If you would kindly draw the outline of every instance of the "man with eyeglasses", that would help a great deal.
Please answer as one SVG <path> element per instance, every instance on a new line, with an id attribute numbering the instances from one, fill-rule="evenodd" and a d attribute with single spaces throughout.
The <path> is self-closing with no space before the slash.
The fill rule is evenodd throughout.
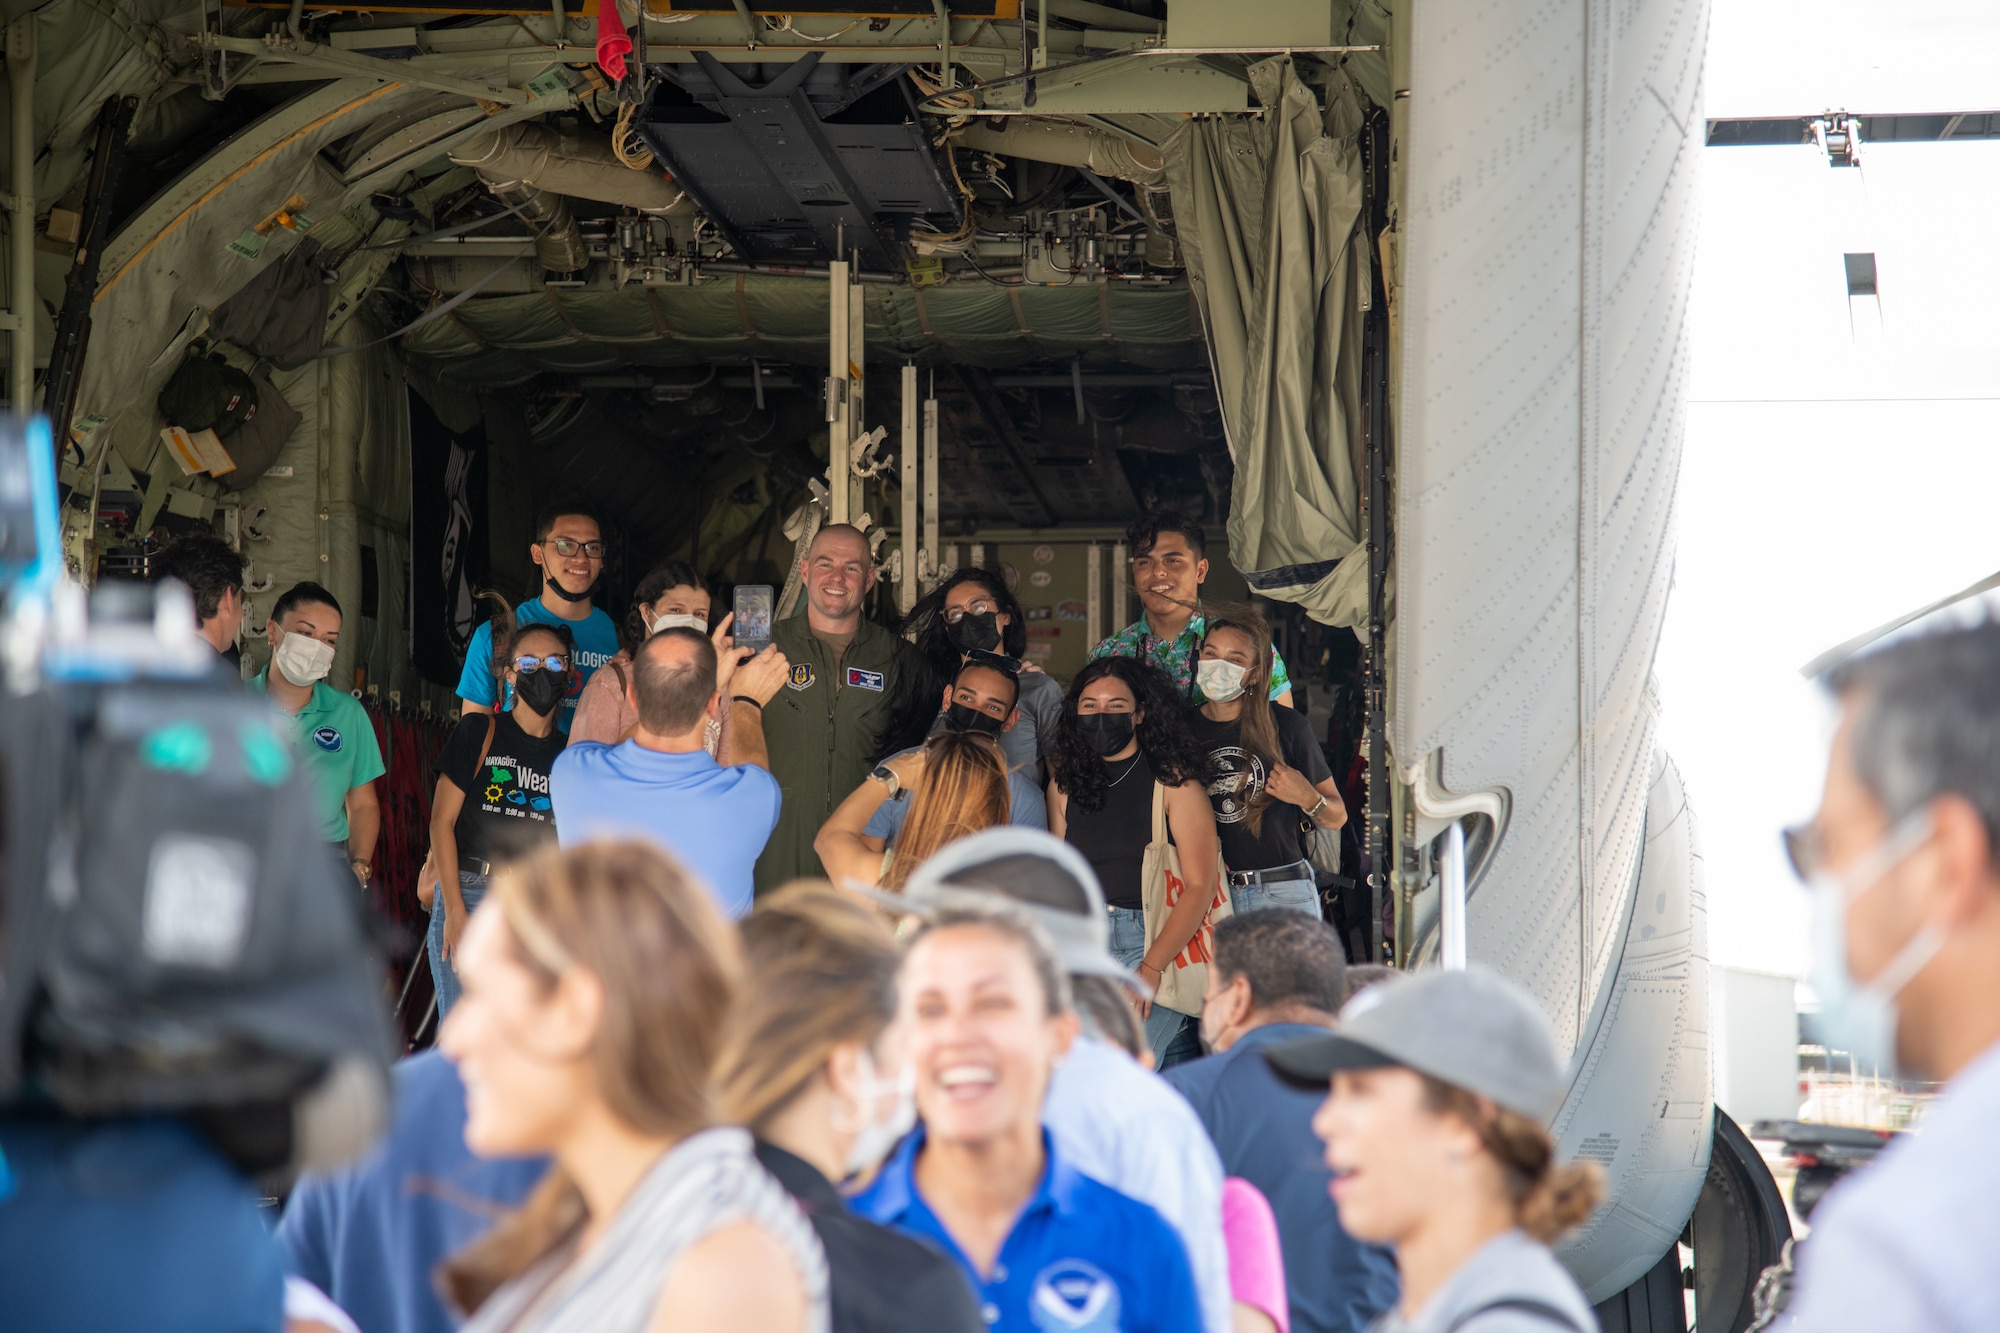
<path id="1" fill-rule="evenodd" d="M 1836 667 L 1827 681 L 1841 708 L 1819 811 L 1809 826 L 1787 833 L 1788 852 L 1815 899 L 1812 971 L 1826 1041 L 1884 1077 L 1929 1080 L 1945 1085 L 1915 1134 L 1900 1137 L 1867 1167 L 1838 1184 L 1815 1211 L 1786 1328 L 1812 1333 L 1830 1330 L 1992 1330 L 2000 1326 L 2000 1166 L 1991 1141 L 2000 1117 L 2000 689 L 2000 623 L 1911 638 Z"/>
<path id="2" fill-rule="evenodd" d="M 604 567 L 604 545 L 599 522 L 588 506 L 573 500 L 546 506 L 536 520 L 536 539 L 529 548 L 531 561 L 543 571 L 540 597 L 516 606 L 517 625 L 560 624 L 568 626 L 575 644 L 568 691 L 557 716 L 557 728 L 567 735 L 581 693 L 593 673 L 620 651 L 617 631 L 608 614 L 593 605 L 592 596 Z M 471 638 L 457 691 L 462 701 L 462 715 L 493 712 L 502 702 L 503 689 L 491 671 L 492 633 L 490 624 L 482 624 Z"/>

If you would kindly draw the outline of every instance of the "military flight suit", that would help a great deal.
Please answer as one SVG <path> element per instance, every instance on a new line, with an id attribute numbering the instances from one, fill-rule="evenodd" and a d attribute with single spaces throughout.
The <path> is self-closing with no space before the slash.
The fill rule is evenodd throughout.
<path id="1" fill-rule="evenodd" d="M 841 660 L 836 683 L 833 647 L 813 636 L 804 613 L 774 624 L 772 640 L 792 665 L 788 679 L 762 712 L 772 773 L 778 778 L 784 796 L 779 820 L 756 867 L 755 890 L 760 894 L 798 877 L 823 877 L 825 873 L 811 843 L 835 806 L 864 781 L 885 748 L 896 709 L 899 680 L 909 645 L 885 628 L 864 618 Z"/>

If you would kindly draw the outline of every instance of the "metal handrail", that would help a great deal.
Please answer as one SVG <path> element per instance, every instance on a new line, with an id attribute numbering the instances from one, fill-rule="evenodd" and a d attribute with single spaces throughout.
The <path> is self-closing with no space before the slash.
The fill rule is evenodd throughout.
<path id="1" fill-rule="evenodd" d="M 1465 921 L 1466 901 L 1466 854 L 1464 828 L 1461 822 L 1453 821 L 1444 833 L 1440 872 L 1439 957 L 1445 969 L 1463 970 L 1467 963 L 1467 951 Z"/>

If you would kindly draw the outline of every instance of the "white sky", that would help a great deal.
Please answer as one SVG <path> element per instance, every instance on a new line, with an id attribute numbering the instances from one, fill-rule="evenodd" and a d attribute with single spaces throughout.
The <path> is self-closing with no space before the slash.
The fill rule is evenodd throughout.
<path id="1" fill-rule="evenodd" d="M 1811 814 L 1820 778 L 1829 712 L 1797 668 L 1828 647 L 2000 569 L 2000 318 L 2000 253 L 1990 236 L 2000 212 L 2000 141 L 1864 146 L 1860 171 L 1835 171 L 1813 147 L 1715 148 L 1703 153 L 1702 214 L 1691 321 L 1694 360 L 1679 502 L 1677 575 L 1657 665 L 1665 707 L 1663 739 L 1686 775 L 1705 850 L 1712 958 L 1717 964 L 1800 975 L 1805 965 L 1806 902 L 1778 852 L 1778 828 Z M 1806 114 L 1836 106 L 1867 113 L 2000 110 L 2000 5 L 1990 0 L 1899 5 L 1890 25 L 1880 4 L 1716 0 L 1707 73 L 1710 117 Z M 1850 251 L 1877 254 L 1881 308 L 1850 314 L 1841 255 Z"/>

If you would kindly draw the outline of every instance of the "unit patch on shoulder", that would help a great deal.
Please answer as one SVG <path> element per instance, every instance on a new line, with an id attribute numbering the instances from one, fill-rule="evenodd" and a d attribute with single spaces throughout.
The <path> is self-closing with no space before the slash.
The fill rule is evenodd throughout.
<path id="1" fill-rule="evenodd" d="M 851 667 L 846 669 L 845 682 L 847 686 L 882 692 L 884 688 L 884 673 Z"/>
<path id="2" fill-rule="evenodd" d="M 811 663 L 799 663 L 791 667 L 787 683 L 788 689 L 803 690 L 812 686 L 815 681 L 814 669 Z"/>
<path id="3" fill-rule="evenodd" d="M 341 750 L 343 741 L 341 733 L 333 727 L 326 726 L 315 729 L 311 734 L 311 739 L 322 750 L 329 753 L 336 753 Z"/>

